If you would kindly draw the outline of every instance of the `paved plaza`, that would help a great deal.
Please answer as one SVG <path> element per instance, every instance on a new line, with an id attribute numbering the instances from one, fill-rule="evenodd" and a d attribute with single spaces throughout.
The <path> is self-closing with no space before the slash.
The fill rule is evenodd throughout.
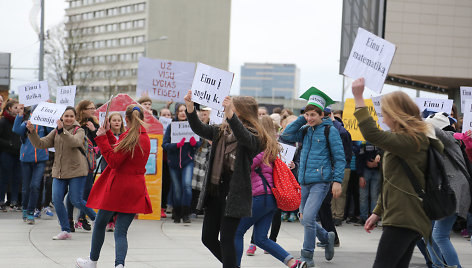
<path id="1" fill-rule="evenodd" d="M 53 241 L 51 237 L 61 231 L 56 218 L 47 220 L 37 220 L 36 225 L 28 225 L 22 221 L 20 212 L 0 213 L 0 267 L 25 268 L 30 267 L 45 268 L 68 267 L 75 267 L 75 258 L 88 256 L 90 248 L 91 232 L 79 230 L 72 234 L 72 239 L 64 241 Z M 202 218 L 200 217 L 188 225 L 180 224 L 174 224 L 169 218 L 161 221 L 135 220 L 131 225 L 128 236 L 129 248 L 125 267 L 134 268 L 160 267 L 159 268 L 177 267 L 181 268 L 208 267 L 222 267 L 200 241 Z M 344 223 L 338 230 L 341 246 L 337 248 L 334 259 L 329 262 L 325 261 L 323 249 L 317 248 L 315 252 L 317 267 L 329 268 L 348 267 L 371 267 L 375 255 L 377 244 L 382 230 L 378 228 L 369 235 L 359 226 Z M 298 258 L 303 236 L 303 229 L 299 222 L 289 223 L 283 222 L 278 238 L 279 244 L 293 255 Z M 243 256 L 242 267 L 257 267 L 264 268 L 285 267 L 282 263 L 271 256 L 258 249 L 255 256 Z M 472 267 L 472 250 L 470 242 L 456 234 L 452 234 L 452 240 L 459 254 L 463 267 Z M 113 233 L 107 233 L 100 258 L 98 267 L 114 267 L 114 244 Z M 410 267 L 425 267 L 423 257 L 416 249 Z M 250 233 L 246 233 L 245 249 L 249 243 Z"/>

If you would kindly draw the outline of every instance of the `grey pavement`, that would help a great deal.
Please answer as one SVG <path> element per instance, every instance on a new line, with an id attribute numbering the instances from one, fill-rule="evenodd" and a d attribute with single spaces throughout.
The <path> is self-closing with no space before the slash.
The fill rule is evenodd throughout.
<path id="1" fill-rule="evenodd" d="M 28 225 L 22 221 L 20 212 L 0 212 L 0 268 L 8 267 L 37 267 L 42 268 L 75 267 L 75 258 L 80 257 L 87 257 L 90 249 L 91 233 L 83 230 L 79 230 L 72 234 L 72 240 L 58 241 L 52 240 L 52 236 L 56 235 L 60 229 L 56 218 L 37 220 L 35 225 Z M 157 267 L 161 268 L 174 267 L 221 267 L 220 263 L 213 257 L 200 241 L 202 218 L 194 219 L 191 224 L 174 224 L 169 218 L 160 221 L 138 220 L 133 221 L 128 234 L 129 249 L 126 261 L 126 267 Z M 361 227 L 344 223 L 338 230 L 341 246 L 337 248 L 334 259 L 329 262 L 324 259 L 324 250 L 316 247 L 315 254 L 315 260 L 317 267 L 371 267 L 375 256 L 376 249 L 381 232 L 380 227 L 368 235 Z M 291 223 L 283 222 L 278 238 L 278 243 L 293 255 L 298 258 L 303 238 L 303 229 L 299 222 Z M 242 267 L 259 267 L 263 268 L 284 267 L 282 263 L 271 256 L 258 249 L 255 256 L 243 256 Z M 458 253 L 463 267 L 472 267 L 472 251 L 470 242 L 454 233 L 450 236 Z M 114 267 L 114 242 L 113 233 L 107 233 L 104 245 L 102 249 L 98 267 Z M 416 248 L 410 267 L 427 267 L 421 254 Z M 245 250 L 248 245 L 251 234 L 249 230 L 245 238 Z"/>

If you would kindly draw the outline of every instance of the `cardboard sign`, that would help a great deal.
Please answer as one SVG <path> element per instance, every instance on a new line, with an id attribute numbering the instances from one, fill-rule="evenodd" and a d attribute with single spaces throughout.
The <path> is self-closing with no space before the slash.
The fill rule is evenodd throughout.
<path id="1" fill-rule="evenodd" d="M 224 119 L 224 111 L 214 110 L 213 109 L 210 113 L 210 119 L 209 124 L 212 125 L 218 125 L 223 123 Z"/>
<path id="2" fill-rule="evenodd" d="M 47 81 L 41 81 L 18 86 L 19 103 L 24 104 L 26 107 L 38 104 L 45 101 L 49 100 L 49 96 L 48 85 Z"/>
<path id="3" fill-rule="evenodd" d="M 355 40 L 348 60 L 345 67 L 343 74 L 354 79 L 364 77 L 366 86 L 375 92 L 380 93 L 382 89 L 396 49 L 395 45 L 359 27 L 357 35 Z"/>
<path id="4" fill-rule="evenodd" d="M 465 102 L 464 106 L 462 106 L 462 112 L 464 113 L 462 131 L 464 133 L 468 131 L 468 130 L 472 130 L 472 99 L 466 99 Z"/>
<path id="5" fill-rule="evenodd" d="M 167 128 L 171 123 L 172 122 L 172 118 L 169 118 L 161 116 L 160 118 L 159 116 L 159 120 L 162 124 L 164 129 L 164 134 Z"/>
<path id="6" fill-rule="evenodd" d="M 177 122 L 171 122 L 171 143 L 178 143 L 183 139 L 181 138 L 185 138 L 185 142 L 189 142 L 191 137 L 194 137 L 196 141 L 199 141 L 199 136 L 194 133 L 190 127 L 188 121 L 179 121 Z"/>
<path id="7" fill-rule="evenodd" d="M 358 122 L 354 115 L 355 109 L 355 104 L 354 99 L 346 99 L 344 106 L 343 115 L 343 121 L 344 127 L 351 135 L 352 141 L 365 141 L 362 135 L 358 126 Z M 371 99 L 364 99 L 365 103 L 368 108 L 370 114 L 374 119 L 377 123 L 379 121 L 377 117 L 376 112 Z M 379 123 L 377 126 L 380 129 Z"/>
<path id="8" fill-rule="evenodd" d="M 445 99 L 441 99 L 421 98 L 417 98 L 416 97 L 415 102 L 419 108 L 421 113 L 426 109 L 430 111 L 439 112 L 445 112 L 450 115 L 452 109 L 453 101 L 454 100 Z"/>
<path id="9" fill-rule="evenodd" d="M 460 106 L 462 113 L 465 109 L 465 100 L 470 99 L 472 99 L 472 87 L 468 87 L 462 86 L 460 87 L 461 103 L 461 108 Z"/>
<path id="10" fill-rule="evenodd" d="M 229 95 L 234 75 L 233 73 L 219 69 L 198 62 L 191 89 L 192 93 L 192 101 L 217 110 L 222 111 L 224 110 L 222 103 L 225 97 Z"/>
<path id="11" fill-rule="evenodd" d="M 184 98 L 190 88 L 191 88 L 194 75 L 195 63 L 146 58 L 144 57 L 139 59 L 138 68 L 138 78 L 136 90 L 137 97 L 144 95 L 148 95 L 152 99 L 165 101 L 184 102 Z"/>
<path id="12" fill-rule="evenodd" d="M 381 100 L 382 96 L 378 96 L 376 97 L 372 97 L 372 100 L 374 107 L 378 120 L 377 122 L 380 126 L 382 130 L 389 130 L 389 127 L 383 122 L 383 118 L 381 108 Z"/>
<path id="13" fill-rule="evenodd" d="M 294 157 L 296 151 L 296 147 L 294 146 L 288 145 L 283 143 L 279 143 L 279 144 L 282 148 L 281 152 L 280 153 L 280 159 L 289 166 Z"/>
<path id="14" fill-rule="evenodd" d="M 126 111 L 109 111 L 109 115 L 113 114 L 114 113 L 118 113 L 122 116 L 122 120 L 125 127 L 126 127 L 126 122 L 125 118 L 126 114 Z M 102 126 L 104 125 L 106 115 L 106 111 L 104 112 L 99 112 L 99 125 Z"/>
<path id="15" fill-rule="evenodd" d="M 57 120 L 59 120 L 63 114 L 67 106 L 64 105 L 45 102 L 41 102 L 36 108 L 31 116 L 30 120 L 32 124 L 34 124 L 53 128 L 57 128 Z"/>
<path id="16" fill-rule="evenodd" d="M 76 85 L 72 85 L 70 86 L 66 86 L 58 87 L 57 90 L 56 99 L 56 103 L 68 106 L 74 106 L 75 104 L 76 89 Z"/>

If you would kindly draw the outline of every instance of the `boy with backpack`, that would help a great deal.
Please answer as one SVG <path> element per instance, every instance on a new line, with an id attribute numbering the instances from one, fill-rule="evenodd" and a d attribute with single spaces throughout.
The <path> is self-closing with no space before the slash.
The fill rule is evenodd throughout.
<path id="1" fill-rule="evenodd" d="M 301 260 L 307 262 L 309 268 L 314 266 L 313 254 L 315 246 L 316 236 L 322 243 L 326 244 L 325 251 L 325 258 L 330 261 L 334 255 L 334 247 L 335 233 L 324 230 L 316 221 L 316 216 L 324 199 L 332 184 L 332 193 L 335 198 L 341 194 L 341 184 L 344 176 L 345 160 L 344 152 L 342 142 L 338 130 L 333 127 L 333 122 L 329 119 L 323 118 L 323 109 L 330 104 L 334 103 L 332 99 L 322 92 L 314 87 L 311 87 L 300 97 L 308 100 L 304 115 L 299 116 L 297 120 L 290 124 L 282 134 L 281 139 L 290 142 L 301 142 L 303 146 L 301 151 L 298 178 L 301 187 L 302 195 L 300 207 L 300 220 L 304 227 L 304 242 L 301 251 Z M 329 129 L 328 140 L 325 135 Z"/>

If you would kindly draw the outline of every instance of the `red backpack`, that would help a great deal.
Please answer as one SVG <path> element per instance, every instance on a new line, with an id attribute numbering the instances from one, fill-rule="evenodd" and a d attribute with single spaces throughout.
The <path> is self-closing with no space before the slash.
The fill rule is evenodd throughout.
<path id="1" fill-rule="evenodd" d="M 299 184 L 289 168 L 279 157 L 274 161 L 273 172 L 273 176 L 274 188 L 271 189 L 274 196 L 276 200 L 278 208 L 279 208 L 283 211 L 292 211 L 298 209 L 300 205 L 301 201 L 301 188 Z"/>

